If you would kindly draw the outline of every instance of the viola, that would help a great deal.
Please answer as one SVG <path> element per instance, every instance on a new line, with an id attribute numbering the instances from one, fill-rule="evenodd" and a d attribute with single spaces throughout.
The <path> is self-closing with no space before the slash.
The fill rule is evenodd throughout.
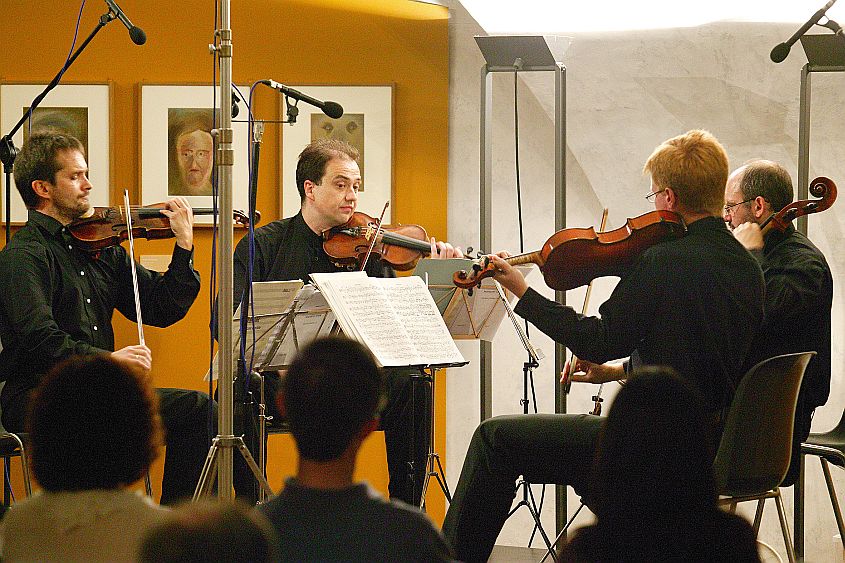
<path id="1" fill-rule="evenodd" d="M 347 223 L 328 229 L 322 233 L 324 250 L 337 266 L 353 269 L 365 259 L 370 251 L 373 256 L 380 259 L 396 270 L 409 270 L 414 268 L 420 258 L 430 254 L 430 243 L 425 229 L 418 225 L 394 225 L 380 226 L 378 220 L 364 213 L 355 211 Z"/>
<path id="2" fill-rule="evenodd" d="M 127 220 L 124 206 L 116 207 L 95 207 L 90 215 L 77 219 L 67 226 L 68 232 L 78 240 L 78 246 L 87 251 L 96 252 L 108 247 L 117 245 L 128 238 Z M 130 206 L 132 234 L 135 238 L 158 239 L 170 238 L 174 236 L 169 219 L 160 211 L 165 208 L 164 202 L 147 206 Z M 232 215 L 235 222 L 245 225 L 249 225 L 249 218 L 244 212 L 235 210 Z M 213 208 L 193 208 L 193 215 L 207 215 L 215 213 Z M 260 220 L 260 213 L 255 211 L 256 221 Z"/>
<path id="3" fill-rule="evenodd" d="M 817 177 L 810 183 L 809 190 L 810 194 L 821 199 L 813 200 L 799 200 L 791 203 L 765 220 L 760 226 L 761 231 L 764 236 L 773 228 L 782 232 L 786 230 L 791 221 L 802 216 L 823 211 L 832 206 L 837 196 L 837 188 L 833 181 L 825 177 Z"/>
<path id="4" fill-rule="evenodd" d="M 686 233 L 686 227 L 681 217 L 672 211 L 657 210 L 627 220 L 625 225 L 614 230 L 597 233 L 594 228 L 567 228 L 554 233 L 544 244 L 541 250 L 513 256 L 505 259 L 509 264 L 516 265 L 532 263 L 537 264 L 543 274 L 545 282 L 552 289 L 564 291 L 585 285 L 595 278 L 605 276 L 620 276 L 629 265 L 646 249 L 662 241 L 679 238 Z M 452 282 L 459 288 L 470 289 L 495 273 L 495 267 L 488 257 L 483 257 L 473 263 L 471 271 L 462 270 L 454 273 Z"/>

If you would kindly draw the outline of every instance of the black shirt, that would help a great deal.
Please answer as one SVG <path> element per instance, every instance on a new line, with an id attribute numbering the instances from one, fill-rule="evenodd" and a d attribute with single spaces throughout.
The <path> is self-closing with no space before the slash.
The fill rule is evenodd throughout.
<path id="1" fill-rule="evenodd" d="M 766 317 L 746 366 L 750 367 L 759 361 L 777 355 L 796 352 L 816 351 L 817 355 L 813 357 L 807 367 L 801 389 L 801 407 L 810 412 L 827 401 L 830 390 L 831 368 L 831 311 L 833 295 L 832 274 L 824 256 L 807 237 L 789 226 L 784 233 L 774 230 L 766 235 L 762 253 L 753 253 L 761 263 L 766 285 L 765 312 Z"/>
<path id="2" fill-rule="evenodd" d="M 253 281 L 283 281 L 300 279 L 307 283 L 311 273 L 327 273 L 345 271 L 348 269 L 335 264 L 323 249 L 321 236 L 313 232 L 303 219 L 301 212 L 292 217 L 275 221 L 254 231 L 254 244 Z M 249 237 L 244 237 L 239 241 L 234 254 L 233 277 L 233 304 L 236 309 L 248 280 L 249 248 Z M 368 262 L 366 272 L 370 277 L 392 277 L 396 274 L 373 255 Z"/>
<path id="3" fill-rule="evenodd" d="M 2 393 L 3 407 L 35 387 L 42 376 L 57 362 L 73 354 L 111 352 L 115 348 L 111 319 L 115 308 L 131 321 L 136 318 L 130 259 L 127 252 L 120 246 L 106 248 L 96 256 L 77 248 L 76 241 L 58 221 L 38 211 L 30 210 L 27 223 L 0 253 L 0 380 L 7 381 Z M 199 274 L 193 268 L 193 251 L 187 251 L 176 245 L 168 272 L 161 274 L 136 265 L 143 320 L 146 325 L 165 327 L 183 318 L 198 294 L 200 287 Z"/>
<path id="4" fill-rule="evenodd" d="M 719 217 L 708 217 L 689 224 L 686 236 L 676 240 L 662 242 L 646 250 L 622 278 L 607 301 L 599 309 L 600 317 L 584 317 L 573 309 L 550 300 L 530 289 L 518 302 L 514 310 L 556 341 L 568 347 L 580 358 L 597 364 L 632 355 L 633 365 L 666 365 L 674 368 L 701 391 L 713 411 L 720 411 L 729 404 L 736 384 L 744 373 L 743 368 L 752 339 L 763 319 L 764 284 L 761 269 L 755 260 L 732 235 Z"/>

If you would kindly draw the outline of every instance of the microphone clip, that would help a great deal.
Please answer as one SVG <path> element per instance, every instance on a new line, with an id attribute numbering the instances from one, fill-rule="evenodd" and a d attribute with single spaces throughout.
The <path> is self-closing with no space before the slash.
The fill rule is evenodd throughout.
<path id="1" fill-rule="evenodd" d="M 292 125 L 296 123 L 299 112 L 298 105 L 298 100 L 295 99 L 285 94 L 284 98 L 286 109 L 286 114 L 287 118 L 285 123 Z"/>

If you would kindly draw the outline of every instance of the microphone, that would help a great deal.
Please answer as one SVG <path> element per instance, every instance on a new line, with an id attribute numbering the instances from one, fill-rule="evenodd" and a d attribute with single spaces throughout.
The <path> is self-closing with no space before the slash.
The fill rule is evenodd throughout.
<path id="1" fill-rule="evenodd" d="M 817 24 L 821 18 L 825 16 L 826 12 L 837 0 L 829 0 L 826 5 L 819 10 L 804 24 L 785 42 L 779 44 L 773 48 L 770 54 L 771 60 L 776 63 L 782 62 L 788 55 L 792 45 L 813 26 Z"/>
<path id="2" fill-rule="evenodd" d="M 114 14 L 124 25 L 128 29 L 130 37 L 135 45 L 143 45 L 146 41 L 147 38 L 145 33 L 141 28 L 134 26 L 127 16 L 114 0 L 105 0 L 105 1 L 109 8 L 110 12 Z"/>
<path id="3" fill-rule="evenodd" d="M 237 92 L 237 91 L 233 85 L 232 88 L 231 112 L 231 116 L 233 119 L 237 117 L 239 113 L 239 108 L 238 104 L 242 101 Z"/>
<path id="4" fill-rule="evenodd" d="M 344 111 L 341 105 L 335 102 L 329 101 L 323 102 L 300 92 L 283 84 L 268 79 L 259 81 L 281 92 L 287 96 L 302 101 L 318 108 L 326 115 L 334 119 L 342 117 Z"/>

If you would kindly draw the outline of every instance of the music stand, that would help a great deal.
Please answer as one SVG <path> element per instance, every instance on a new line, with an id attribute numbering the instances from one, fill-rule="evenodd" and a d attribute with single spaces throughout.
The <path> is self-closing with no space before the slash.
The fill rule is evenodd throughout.
<path id="1" fill-rule="evenodd" d="M 507 73 L 541 71 L 554 73 L 555 102 L 554 106 L 555 162 L 554 199 L 555 213 L 555 232 L 566 227 L 566 67 L 562 62 L 563 56 L 571 41 L 569 37 L 539 36 L 530 40 L 516 39 L 520 36 L 475 37 L 485 61 L 481 69 L 480 148 L 480 248 L 488 252 L 492 250 L 492 229 L 493 155 L 492 150 L 493 128 L 493 73 L 502 72 Z M 492 343 L 481 341 L 479 354 L 481 399 L 480 416 L 482 421 L 492 416 Z M 566 523 L 566 487 L 556 485 L 556 527 L 561 530 Z M 554 363 L 554 373 L 560 373 L 563 369 L 567 350 L 559 344 L 555 346 Z M 555 397 L 555 413 L 566 413 L 566 397 L 558 385 Z M 565 304 L 565 292 L 557 291 L 554 298 L 558 303 Z"/>
<path id="2" fill-rule="evenodd" d="M 802 35 L 800 40 L 808 61 L 801 69 L 801 81 L 799 123 L 798 195 L 798 199 L 808 199 L 809 183 L 809 163 L 811 80 L 812 72 L 845 72 L 845 38 L 840 34 L 825 34 L 823 35 Z M 801 492 L 804 486 L 803 464 L 802 469 L 794 486 L 794 550 L 797 558 L 803 558 L 804 550 L 804 496 Z M 807 215 L 797 218 L 797 229 L 803 234 L 807 235 L 808 225 Z"/>
<path id="3" fill-rule="evenodd" d="M 306 344 L 318 336 L 335 331 L 334 317 L 331 310 L 313 286 L 303 286 L 302 281 L 273 281 L 253 283 L 254 306 L 250 316 L 249 326 L 255 328 L 255 338 L 246 349 L 246 358 L 254 357 L 253 370 L 259 372 L 286 368 L 301 344 Z M 259 416 L 259 465 L 255 462 L 241 437 L 234 437 L 233 445 L 240 450 L 260 486 L 259 500 L 264 500 L 273 494 L 266 477 L 266 451 L 265 446 L 267 417 L 265 413 L 264 379 L 259 373 L 260 389 Z M 207 457 L 194 495 L 195 499 L 210 492 L 217 469 L 217 452 L 224 445 L 218 442 L 224 438 L 218 437 L 213 442 Z M 232 318 L 233 326 L 240 323 L 240 306 Z M 234 356 L 239 356 L 240 339 L 234 342 Z M 213 369 L 217 367 L 218 356 L 214 361 Z"/>

